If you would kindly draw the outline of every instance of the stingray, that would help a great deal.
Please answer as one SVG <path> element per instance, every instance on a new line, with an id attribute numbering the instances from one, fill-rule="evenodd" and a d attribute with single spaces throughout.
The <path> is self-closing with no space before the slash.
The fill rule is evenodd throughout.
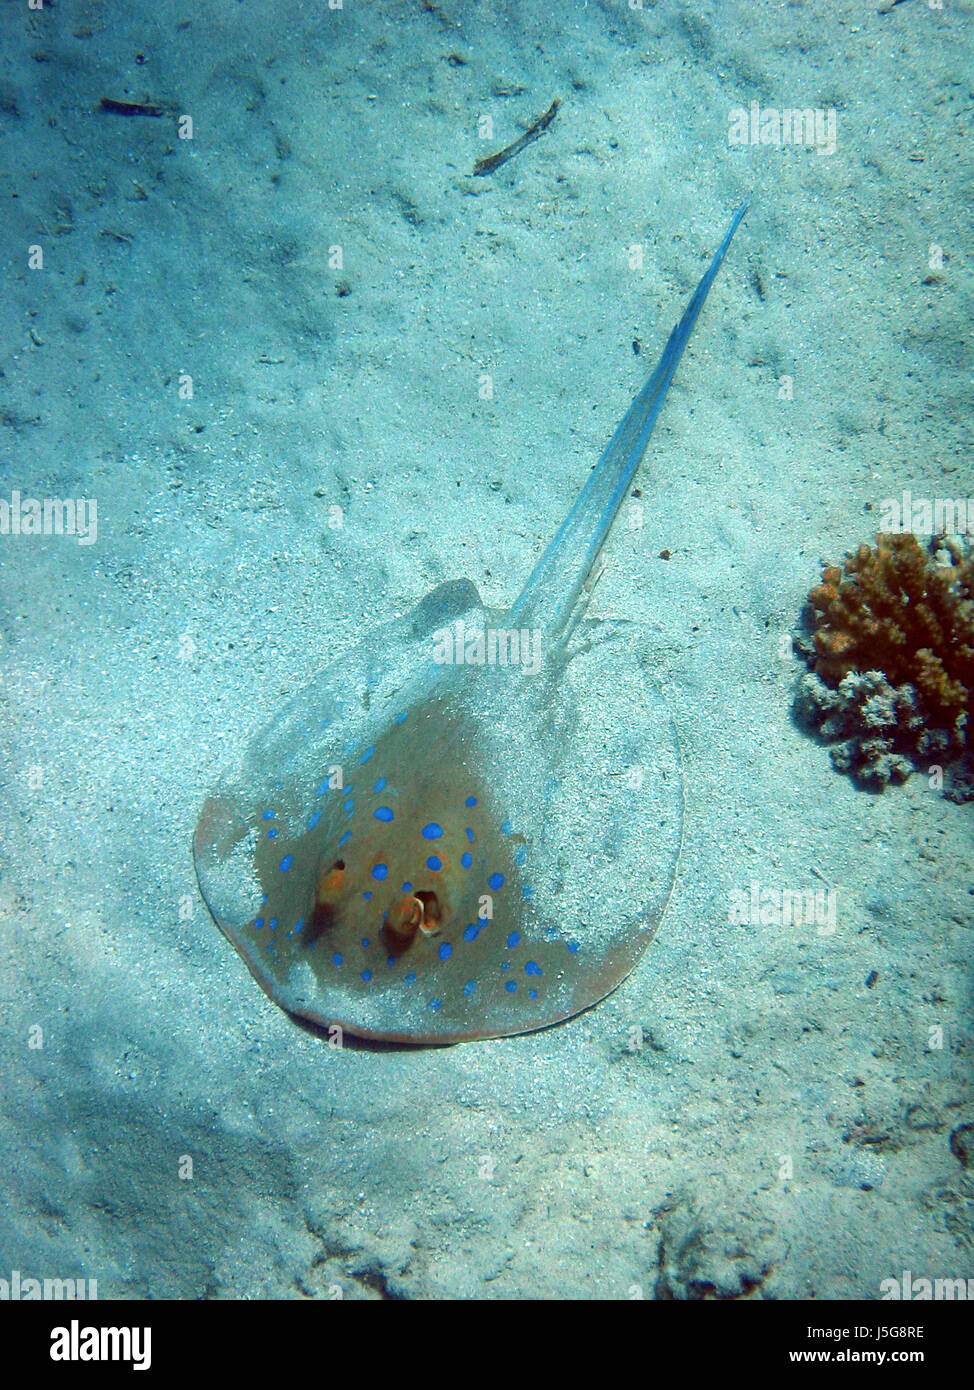
<path id="1" fill-rule="evenodd" d="M 278 712 L 204 804 L 195 833 L 194 856 L 200 888 L 213 917 L 270 998 L 289 1014 L 332 1031 L 398 1043 L 435 1044 L 524 1033 L 566 1020 L 598 1002 L 630 975 L 652 939 L 673 888 L 682 839 L 683 791 L 677 738 L 654 679 L 652 656 L 635 637 L 602 637 L 585 611 L 600 553 L 630 485 L 691 332 L 746 207 L 739 208 L 649 379 L 638 393 L 513 607 L 507 613 L 488 610 L 468 579 L 435 588 L 408 615 L 381 622 Z"/>

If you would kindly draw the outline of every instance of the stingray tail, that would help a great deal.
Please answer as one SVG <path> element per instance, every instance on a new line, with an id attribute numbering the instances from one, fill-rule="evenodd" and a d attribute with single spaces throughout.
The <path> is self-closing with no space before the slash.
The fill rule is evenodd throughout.
<path id="1" fill-rule="evenodd" d="M 510 616 L 523 626 L 537 626 L 556 637 L 564 630 L 638 467 L 676 369 L 705 300 L 736 231 L 749 206 L 746 200 L 734 215 L 717 252 L 700 281 L 679 323 L 674 327 L 656 369 L 634 399 L 585 484 L 568 515 L 530 577 Z"/>

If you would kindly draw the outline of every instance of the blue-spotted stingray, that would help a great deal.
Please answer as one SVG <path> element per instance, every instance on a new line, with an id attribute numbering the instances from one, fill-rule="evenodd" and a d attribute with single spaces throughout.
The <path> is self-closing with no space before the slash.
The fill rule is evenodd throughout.
<path id="1" fill-rule="evenodd" d="M 653 683 L 652 657 L 632 641 L 593 640 L 584 612 L 598 557 L 630 485 L 695 322 L 747 206 L 739 208 L 649 379 L 638 393 L 510 612 L 487 610 L 470 580 L 456 580 L 432 590 L 407 616 L 382 623 L 292 700 L 252 743 L 239 769 L 204 803 L 193 846 L 200 886 L 214 918 L 269 996 L 290 1015 L 365 1038 L 426 1045 L 517 1034 L 565 1021 L 603 998 L 631 973 L 652 939 L 673 887 L 682 836 L 682 783 L 676 734 Z M 611 695 L 612 719 L 601 714 L 601 691 Z"/>

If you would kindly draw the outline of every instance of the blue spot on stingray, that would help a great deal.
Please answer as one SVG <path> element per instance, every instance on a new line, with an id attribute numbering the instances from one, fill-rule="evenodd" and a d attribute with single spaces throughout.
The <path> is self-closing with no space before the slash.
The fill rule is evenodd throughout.
<path id="1" fill-rule="evenodd" d="M 441 838 L 443 834 L 442 828 L 438 823 L 432 822 L 425 825 L 422 829 L 421 833 L 424 838 L 430 840 Z"/>
<path id="2" fill-rule="evenodd" d="M 465 829 L 465 833 L 470 843 L 474 843 L 474 831 L 469 827 Z"/>
<path id="3" fill-rule="evenodd" d="M 488 879 L 488 886 L 495 891 L 499 890 L 503 885 L 505 881 L 504 875 L 497 873 L 493 873 Z"/>
<path id="4" fill-rule="evenodd" d="M 265 919 L 262 917 L 256 917 L 254 924 L 255 928 L 259 930 L 263 927 Z"/>
<path id="5" fill-rule="evenodd" d="M 370 946 L 370 942 L 369 938 L 363 938 L 361 942 L 362 947 L 366 949 Z"/>
<path id="6" fill-rule="evenodd" d="M 477 804 L 477 798 L 471 795 L 466 798 L 464 802 L 465 807 L 471 808 Z"/>
<path id="7" fill-rule="evenodd" d="M 372 977 L 372 972 L 369 970 L 365 970 L 361 972 L 361 979 L 367 983 L 371 981 Z"/>
<path id="8" fill-rule="evenodd" d="M 301 917 L 295 925 L 293 929 L 293 934 L 299 934 L 301 931 L 305 923 L 305 919 Z"/>
<path id="9" fill-rule="evenodd" d="M 538 991 L 535 989 L 529 989 L 529 995 L 532 1000 L 537 1000 L 538 996 Z"/>
<path id="10" fill-rule="evenodd" d="M 307 828 L 309 831 L 314 829 L 320 821 L 322 812 L 319 810 L 315 810 L 309 818 L 307 824 Z"/>
<path id="11" fill-rule="evenodd" d="M 515 931 L 510 933 L 507 939 L 507 947 L 513 949 L 520 943 L 521 938 L 519 932 Z"/>
<path id="12" fill-rule="evenodd" d="M 469 998 L 474 994 L 476 987 L 476 982 L 473 980 L 468 980 L 463 987 L 463 992 L 465 996 Z"/>
<path id="13" fill-rule="evenodd" d="M 281 859 L 279 868 L 282 873 L 287 872 L 293 863 L 293 855 L 287 854 Z"/>
<path id="14" fill-rule="evenodd" d="M 534 895 L 534 890 L 532 886 L 528 885 L 524 885 L 522 888 L 522 899 L 525 901 L 530 901 Z"/>
<path id="15" fill-rule="evenodd" d="M 268 830 L 267 835 L 267 839 L 274 839 L 278 837 L 279 833 L 278 829 L 275 827 Z"/>
<path id="16" fill-rule="evenodd" d="M 275 809 L 267 808 L 262 814 L 262 819 L 266 821 L 274 819 L 276 814 Z"/>
<path id="17" fill-rule="evenodd" d="M 333 964 L 337 967 L 341 966 L 343 962 L 343 956 L 339 953 L 335 953 L 332 958 Z"/>
<path id="18" fill-rule="evenodd" d="M 369 901 L 373 895 L 370 889 L 369 891 L 363 892 L 363 898 L 365 901 Z"/>
<path id="19" fill-rule="evenodd" d="M 515 981 L 512 980 L 505 983 L 505 991 L 511 994 L 515 993 L 517 989 L 517 985 Z"/>
<path id="20" fill-rule="evenodd" d="M 327 781 L 322 781 L 315 790 L 315 795 L 318 799 L 325 794 L 329 789 L 329 785 Z"/>
<path id="21" fill-rule="evenodd" d="M 470 924 L 465 927 L 462 935 L 464 941 L 471 942 L 475 940 L 479 934 L 479 928 L 474 924 Z"/>
<path id="22" fill-rule="evenodd" d="M 438 998 L 434 998 L 429 1001 L 429 1007 L 432 1012 L 438 1012 L 442 1005 L 442 1001 Z"/>
<path id="23" fill-rule="evenodd" d="M 344 807 L 345 811 L 350 815 L 354 812 L 354 800 L 350 798 L 344 802 Z"/>
<path id="24" fill-rule="evenodd" d="M 278 918 L 272 918 L 268 925 L 271 932 L 275 931 L 278 925 Z"/>
<path id="25" fill-rule="evenodd" d="M 416 976 L 414 972 L 409 972 L 404 978 L 404 983 L 409 984 L 415 983 L 416 979 Z"/>
<path id="26" fill-rule="evenodd" d="M 502 972 L 510 969 L 510 961 L 504 961 L 501 967 Z"/>
<path id="27" fill-rule="evenodd" d="M 344 833 L 338 842 L 338 847 L 341 848 L 351 837 L 352 832 L 349 830 Z"/>
<path id="28" fill-rule="evenodd" d="M 262 907 L 266 904 L 268 895 L 266 893 L 261 896 L 260 906 Z"/>
<path id="29" fill-rule="evenodd" d="M 444 942 L 439 945 L 437 952 L 439 959 L 443 961 L 447 961 L 452 954 L 453 947 L 449 943 Z"/>
<path id="30" fill-rule="evenodd" d="M 409 711 L 406 711 L 396 716 L 394 721 L 396 725 L 403 723 L 407 717 Z"/>
<path id="31" fill-rule="evenodd" d="M 512 826 L 510 820 L 506 819 L 501 823 L 501 832 L 508 836 L 512 830 Z"/>
<path id="32" fill-rule="evenodd" d="M 472 857 L 469 852 L 465 852 L 461 857 L 461 865 L 465 868 L 469 869 L 472 865 Z"/>
<path id="33" fill-rule="evenodd" d="M 368 761 L 372 757 L 376 750 L 375 745 L 371 745 L 359 759 L 359 764 L 361 765 Z"/>
<path id="34" fill-rule="evenodd" d="M 394 818 L 394 812 L 390 807 L 382 806 L 376 809 L 373 813 L 374 818 L 382 822 L 391 822 Z"/>
<path id="35" fill-rule="evenodd" d="M 572 942 L 568 943 L 567 949 L 573 954 L 578 953 L 579 947 L 578 943 Z"/>
<path id="36" fill-rule="evenodd" d="M 388 875 L 388 867 L 385 863 L 379 862 L 373 866 L 371 873 L 372 877 L 378 881 L 384 881 Z"/>
<path id="37" fill-rule="evenodd" d="M 437 856 L 434 855 L 427 858 L 426 865 L 431 871 L 439 871 L 442 867 L 442 860 Z"/>
<path id="38" fill-rule="evenodd" d="M 542 969 L 535 961 L 528 961 L 525 965 L 525 974 L 532 976 L 540 976 L 544 973 Z"/>
<path id="39" fill-rule="evenodd" d="M 522 867 L 526 861 L 527 857 L 527 851 L 523 846 L 517 849 L 514 855 L 514 862 L 517 867 Z"/>
<path id="40" fill-rule="evenodd" d="M 379 793 L 384 790 L 387 784 L 387 779 L 382 776 L 375 784 L 373 790 L 375 793 Z"/>
<path id="41" fill-rule="evenodd" d="M 412 883 L 407 881 L 403 883 L 401 891 L 404 892 L 410 892 L 412 889 Z"/>
<path id="42" fill-rule="evenodd" d="M 395 965 L 396 958 L 391 955 L 387 957 L 387 966 L 391 968 Z"/>

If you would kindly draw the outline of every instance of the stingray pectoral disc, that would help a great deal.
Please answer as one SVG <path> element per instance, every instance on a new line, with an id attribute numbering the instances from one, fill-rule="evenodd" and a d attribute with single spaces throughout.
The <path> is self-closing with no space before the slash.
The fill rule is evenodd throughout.
<path id="1" fill-rule="evenodd" d="M 293 1015 L 369 1038 L 428 1044 L 521 1033 L 559 1022 L 594 1004 L 631 973 L 651 940 L 672 889 L 682 830 L 682 790 L 677 745 L 667 712 L 635 662 L 598 648 L 574 659 L 554 683 L 512 671 L 464 670 L 418 684 L 402 705 L 403 684 L 391 680 L 371 693 L 365 738 L 350 740 L 348 720 L 315 729 L 305 696 L 254 745 L 238 788 L 215 793 L 203 808 L 193 844 L 199 882 L 214 917 L 270 998 Z M 598 695 L 612 685 L 614 716 L 607 720 Z"/>

